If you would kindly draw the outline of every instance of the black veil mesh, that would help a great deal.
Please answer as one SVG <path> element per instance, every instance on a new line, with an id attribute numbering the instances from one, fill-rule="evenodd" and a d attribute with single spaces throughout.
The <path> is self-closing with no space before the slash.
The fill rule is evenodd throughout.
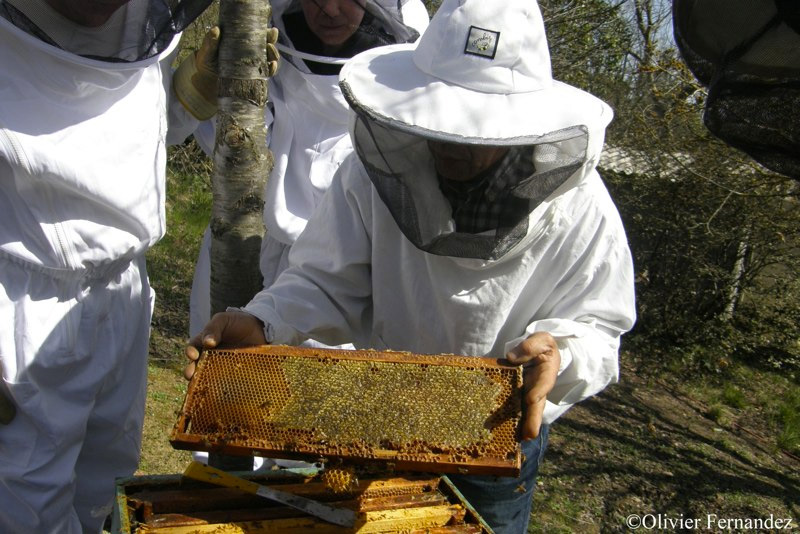
<path id="1" fill-rule="evenodd" d="M 183 31 L 211 4 L 213 0 L 151 0 L 145 44 L 146 48 L 140 59 L 157 55 L 169 46 L 175 35 Z"/>
<path id="2" fill-rule="evenodd" d="M 211 4 L 214 0 L 149 0 L 147 8 L 147 12 L 137 50 L 132 60 L 128 54 L 126 60 L 119 56 L 105 57 L 87 56 L 93 59 L 115 62 L 121 62 L 140 61 L 158 55 L 168 47 L 176 35 L 184 30 L 193 21 Z M 53 46 L 58 46 L 49 36 L 20 11 L 6 2 L 1 2 L 0 7 L 0 15 L 22 30 Z"/>
<path id="3" fill-rule="evenodd" d="M 704 114 L 704 122 L 712 133 L 728 144 L 743 151 L 771 170 L 800 180 L 800 40 L 800 0 L 673 0 L 673 26 L 676 43 L 687 65 L 700 82 L 709 88 Z"/>
<path id="4" fill-rule="evenodd" d="M 452 218 L 452 207 L 441 191 L 427 140 L 445 140 L 398 129 L 373 121 L 368 114 L 357 113 L 352 137 L 356 151 L 380 197 L 405 237 L 421 250 L 436 255 L 497 261 L 529 234 L 529 214 L 581 169 L 586 161 L 588 140 L 585 129 L 578 127 L 554 133 L 523 145 L 509 145 L 509 155 L 513 153 L 519 163 L 510 166 L 505 187 L 508 193 L 506 204 L 524 205 L 518 216 L 502 220 L 502 224 L 489 230 L 478 233 L 459 231 Z M 485 145 L 494 147 L 499 141 L 486 140 Z"/>

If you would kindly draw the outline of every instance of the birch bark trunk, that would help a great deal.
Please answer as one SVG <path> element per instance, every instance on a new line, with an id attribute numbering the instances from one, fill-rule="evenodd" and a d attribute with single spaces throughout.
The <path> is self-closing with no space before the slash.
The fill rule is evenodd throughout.
<path id="1" fill-rule="evenodd" d="M 263 224 L 263 195 L 267 179 L 273 167 L 273 158 L 266 145 L 264 110 L 267 101 L 269 72 L 266 47 L 271 8 L 269 0 L 220 0 L 219 24 L 222 34 L 219 47 L 218 66 L 219 84 L 217 124 L 212 181 L 210 300 L 212 314 L 233 307 L 243 306 L 263 287 L 259 264 L 261 242 L 265 232 Z M 209 464 L 225 470 L 252 470 L 252 457 L 241 458 L 210 454 Z"/>

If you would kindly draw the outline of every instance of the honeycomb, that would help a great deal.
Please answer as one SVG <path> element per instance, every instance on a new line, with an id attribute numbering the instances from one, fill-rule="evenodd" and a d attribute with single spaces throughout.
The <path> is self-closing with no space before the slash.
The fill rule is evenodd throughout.
<path id="1" fill-rule="evenodd" d="M 325 486 L 335 493 L 343 493 L 354 490 L 358 487 L 358 479 L 354 468 L 336 467 L 326 469 L 321 473 L 320 477 Z"/>
<path id="2" fill-rule="evenodd" d="M 421 355 L 402 352 L 357 351 L 279 346 L 265 346 L 256 348 L 207 351 L 200 360 L 170 441 L 177 448 L 238 454 L 326 461 L 331 458 L 380 463 L 400 470 L 517 475 L 521 456 L 515 433 L 520 420 L 522 380 L 521 368 L 502 364 L 497 359 L 448 355 Z"/>

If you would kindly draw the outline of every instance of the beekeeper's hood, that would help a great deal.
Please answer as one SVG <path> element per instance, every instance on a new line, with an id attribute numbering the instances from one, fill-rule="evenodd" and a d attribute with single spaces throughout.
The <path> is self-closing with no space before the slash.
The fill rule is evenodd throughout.
<path id="1" fill-rule="evenodd" d="M 340 5 L 350 1 L 366 11 L 370 24 L 363 24 L 357 28 L 351 41 L 358 41 L 360 36 L 365 41 L 372 43 L 369 47 L 398 43 L 414 42 L 419 36 L 419 32 L 413 27 L 404 23 L 403 12 L 405 4 L 419 3 L 419 0 L 336 0 Z M 324 64 L 341 66 L 360 50 L 348 53 L 350 47 L 344 47 L 341 53 L 334 57 L 308 50 L 304 43 L 293 42 L 291 32 L 287 30 L 284 16 L 302 12 L 301 0 L 273 0 L 271 4 L 273 25 L 279 30 L 279 40 L 277 46 L 284 60 L 289 61 L 302 72 L 310 72 L 303 60 Z M 325 0 L 316 0 L 323 11 L 327 9 Z"/>
<path id="2" fill-rule="evenodd" d="M 704 105 L 704 122 L 711 132 L 730 145 L 745 152 L 769 169 L 800 180 L 800 44 L 800 2 L 795 0 L 673 0 L 673 23 L 675 42 L 689 69 L 708 90 Z"/>
<path id="3" fill-rule="evenodd" d="M 96 28 L 82 28 L 76 24 L 72 26 L 43 0 L 0 0 L 0 17 L 5 18 L 18 28 L 48 44 L 95 60 L 115 62 L 137 62 L 154 57 L 169 49 L 177 35 L 182 31 L 211 4 L 212 0 L 131 0 L 119 8 L 103 26 Z M 70 46 L 76 43 L 77 50 Z M 83 54 L 82 49 L 89 50 Z"/>
<path id="4" fill-rule="evenodd" d="M 445 0 L 417 45 L 395 45 L 360 53 L 343 67 L 339 83 L 354 113 L 351 133 L 358 154 L 381 197 L 406 237 L 422 250 L 440 255 L 495 261 L 521 245 L 552 214 L 557 198 L 593 170 L 602 148 L 604 131 L 612 116 L 612 110 L 599 99 L 583 91 L 552 79 L 549 54 L 542 17 L 536 1 L 528 0 L 489 1 L 483 0 Z M 484 146 L 512 147 L 508 154 L 523 155 L 504 185 L 509 197 L 502 202 L 521 214 L 511 223 L 503 216 L 496 227 L 476 232 L 459 231 L 453 218 L 452 203 L 443 195 L 428 145 L 429 140 Z"/>

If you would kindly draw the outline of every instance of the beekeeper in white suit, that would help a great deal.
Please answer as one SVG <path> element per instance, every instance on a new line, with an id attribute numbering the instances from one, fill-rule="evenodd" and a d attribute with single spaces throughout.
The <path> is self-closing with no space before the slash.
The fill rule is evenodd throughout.
<path id="1" fill-rule="evenodd" d="M 349 108 L 338 86 L 338 74 L 345 61 L 357 53 L 378 46 L 415 40 L 428 25 L 428 15 L 421 0 L 277 0 L 271 2 L 273 24 L 280 36 L 277 45 L 281 52 L 281 66 L 269 86 L 269 104 L 265 111 L 269 145 L 274 157 L 274 166 L 267 183 L 263 213 L 266 234 L 262 242 L 260 264 L 264 287 L 268 287 L 288 265 L 288 253 L 327 189 L 338 167 L 352 150 L 348 129 Z M 190 336 L 199 332 L 211 317 L 210 288 L 210 229 L 204 233 L 194 273 L 190 302 Z M 215 119 L 202 123 L 194 134 L 200 146 L 209 155 L 213 155 L 215 139 Z M 276 463 L 271 459 L 255 458 L 254 468 L 270 469 Z M 281 467 L 304 467 L 306 463 L 287 460 L 277 460 Z M 205 462 L 208 454 L 195 451 L 193 459 Z M 304 344 L 318 346 L 323 344 L 308 339 Z M 338 348 L 353 348 L 350 343 L 341 343 Z"/>
<path id="2" fill-rule="evenodd" d="M 264 220 L 267 233 L 262 243 L 261 268 L 265 287 L 269 286 L 286 267 L 288 253 L 327 189 L 337 168 L 353 148 L 347 132 L 348 107 L 338 86 L 338 73 L 343 63 L 358 52 L 378 46 L 414 41 L 427 25 L 428 15 L 421 0 L 272 0 L 273 25 L 279 30 L 279 47 L 282 58 L 280 69 L 271 81 L 266 119 L 269 130 L 269 145 L 275 159 L 265 193 Z M 209 278 L 210 274 L 210 233 L 206 230 L 196 266 L 190 303 L 190 335 L 196 334 L 210 318 Z M 206 153 L 213 154 L 215 129 L 213 120 L 201 125 L 194 135 Z"/>
<path id="3" fill-rule="evenodd" d="M 525 411 L 520 434 L 525 459 L 520 477 L 453 476 L 453 481 L 497 533 L 526 533 L 537 469 L 545 448 L 549 425 L 571 406 L 617 381 L 619 338 L 635 321 L 632 260 L 619 215 L 595 169 L 613 111 L 589 93 L 553 80 L 543 22 L 537 4 L 530 0 L 445 0 L 417 45 L 394 45 L 361 53 L 343 67 L 339 84 L 353 111 L 351 133 L 356 152 L 342 164 L 327 193 L 289 255 L 290 267 L 242 310 L 216 314 L 185 351 L 195 361 L 200 350 L 226 344 L 297 343 L 308 337 L 333 345 L 349 339 L 359 348 L 501 357 L 525 367 Z M 195 363 L 190 362 L 185 373 L 191 377 Z"/>
<path id="4" fill-rule="evenodd" d="M 149 328 L 154 296 L 147 279 L 144 252 L 165 233 L 164 189 L 171 61 L 182 29 L 209 4 L 210 0 L 171 2 L 171 11 L 161 2 L 145 0 L 0 0 L 0 325 L 0 356 L 3 380 L 0 389 L 6 416 L 0 423 L 0 531 L 4 534 L 68 534 L 100 532 L 113 502 L 115 477 L 132 475 L 138 464 L 145 399 Z M 170 137 L 181 141 L 198 123 L 177 105 L 170 120 Z"/>

